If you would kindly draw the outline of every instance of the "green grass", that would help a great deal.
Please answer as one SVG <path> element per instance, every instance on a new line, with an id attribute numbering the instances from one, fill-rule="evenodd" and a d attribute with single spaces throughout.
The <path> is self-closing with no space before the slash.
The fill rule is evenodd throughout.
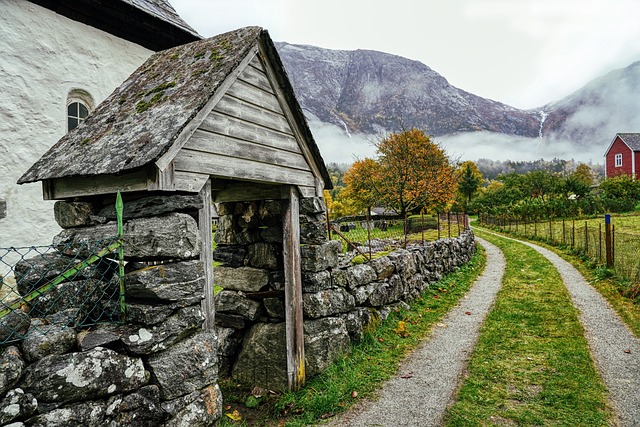
<path id="1" fill-rule="evenodd" d="M 567 291 L 558 273 L 548 260 L 527 246 L 478 231 L 480 236 L 499 246 L 506 256 L 507 264 L 502 288 L 494 306 L 482 328 L 478 344 L 470 360 L 467 377 L 459 390 L 456 403 L 447 411 L 447 426 L 524 425 L 544 425 L 593 426 L 608 425 L 610 413 L 606 403 L 606 391 L 590 356 L 586 339 Z"/>
<path id="2" fill-rule="evenodd" d="M 628 297 L 630 292 L 637 290 L 639 285 L 630 281 L 592 260 L 577 253 L 569 247 L 565 246 L 556 247 L 540 241 L 534 241 L 539 245 L 553 251 L 576 268 L 585 278 L 610 304 L 635 335 L 640 338 L 640 298 L 633 299 Z M 636 222 L 638 228 L 636 232 L 640 233 L 640 216 L 627 216 L 622 218 L 628 220 L 627 227 Z M 517 238 L 526 239 L 523 235 Z M 613 220 L 617 223 L 618 219 Z"/>
<path id="3" fill-rule="evenodd" d="M 254 415 L 252 424 L 247 421 L 245 425 L 282 426 L 301 426 L 310 424 L 344 411 L 361 398 L 373 395 L 381 386 L 382 382 L 396 373 L 400 362 L 430 334 L 433 326 L 451 309 L 468 290 L 478 275 L 483 271 L 486 259 L 483 251 L 480 247 L 471 261 L 460 269 L 432 285 L 422 296 L 411 303 L 412 310 L 393 312 L 380 326 L 366 333 L 363 341 L 355 345 L 351 353 L 340 358 L 321 374 L 309 380 L 301 391 L 284 393 L 275 401 L 264 405 L 273 405 L 271 418 L 256 420 Z M 238 410 L 246 421 L 252 416 L 241 403 L 243 399 L 236 399 L 236 403 L 225 401 L 226 408 L 225 414 Z M 220 426 L 243 426 L 242 422 L 234 422 L 224 415 Z M 227 392 L 234 385 L 226 385 Z M 399 322 L 403 322 L 404 329 Z"/>

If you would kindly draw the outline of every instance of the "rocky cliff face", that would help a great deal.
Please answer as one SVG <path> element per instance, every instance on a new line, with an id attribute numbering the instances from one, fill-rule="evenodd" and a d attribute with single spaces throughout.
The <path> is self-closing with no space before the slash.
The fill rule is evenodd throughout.
<path id="1" fill-rule="evenodd" d="M 479 97 L 450 85 L 445 78 L 422 63 L 386 53 L 366 50 L 346 51 L 331 50 L 314 47 L 278 43 L 277 47 L 304 110 L 321 121 L 339 125 L 349 132 L 376 133 L 382 130 L 392 131 L 413 126 L 423 129 L 433 136 L 464 132 L 485 131 L 530 137 L 538 137 L 540 120 L 537 112 L 520 110 L 498 102 Z"/>
<path id="2" fill-rule="evenodd" d="M 612 72 L 594 81 L 562 100 L 532 110 L 522 110 L 466 92 L 449 84 L 445 78 L 422 63 L 386 53 L 365 50 L 345 51 L 323 49 L 318 47 L 277 43 L 277 47 L 301 104 L 316 134 L 323 123 L 337 126 L 346 132 L 344 139 L 333 134 L 327 139 L 322 133 L 318 143 L 331 160 L 337 158 L 334 152 L 347 151 L 352 146 L 356 155 L 355 139 L 347 139 L 353 134 L 375 135 L 411 127 L 422 129 L 459 152 L 475 151 L 470 157 L 510 156 L 516 160 L 545 157 L 577 158 L 583 161 L 600 158 L 616 132 L 640 132 L 640 62 Z"/>

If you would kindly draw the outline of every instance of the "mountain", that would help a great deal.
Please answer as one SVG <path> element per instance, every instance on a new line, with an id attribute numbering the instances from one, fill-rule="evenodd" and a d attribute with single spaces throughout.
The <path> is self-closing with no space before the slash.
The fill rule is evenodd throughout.
<path id="1" fill-rule="evenodd" d="M 531 137 L 539 135 L 540 116 L 536 113 L 517 109 L 501 103 L 480 97 L 450 85 L 445 78 L 422 63 L 386 53 L 368 50 L 342 51 L 282 43 L 275 43 L 303 109 L 321 121 L 343 126 L 347 131 L 374 134 L 382 130 L 391 131 L 414 126 L 424 130 L 430 135 L 438 136 L 462 132 L 485 131 Z"/>
<path id="2" fill-rule="evenodd" d="M 480 97 L 450 85 L 446 79 L 423 63 L 387 53 L 368 50 L 343 51 L 325 49 L 313 46 L 275 43 L 299 100 L 314 132 L 321 133 L 319 143 L 324 156 L 328 152 L 330 161 L 344 161 L 349 141 L 354 142 L 352 135 L 376 135 L 411 127 L 421 128 L 468 159 L 484 158 L 531 160 L 542 157 L 561 157 L 583 160 L 600 159 L 616 132 L 640 132 L 640 62 L 609 73 L 563 99 L 532 110 L 521 110 L 499 102 Z M 352 155 L 359 158 L 358 148 L 353 148 Z M 329 138 L 326 127 L 335 127 Z M 343 136 L 336 135 L 339 128 Z"/>
<path id="3" fill-rule="evenodd" d="M 559 101 L 547 105 L 541 108 L 547 115 L 542 127 L 542 135 L 552 141 L 560 140 L 571 141 L 578 145 L 589 147 L 599 145 L 604 152 L 616 133 L 623 132 L 640 132 L 640 60 L 624 68 L 612 71 L 605 75 L 592 81 L 582 88 Z"/>

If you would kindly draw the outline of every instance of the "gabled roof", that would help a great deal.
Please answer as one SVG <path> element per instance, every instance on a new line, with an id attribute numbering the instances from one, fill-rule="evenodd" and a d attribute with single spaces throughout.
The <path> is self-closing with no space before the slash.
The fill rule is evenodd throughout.
<path id="1" fill-rule="evenodd" d="M 203 38 L 181 18 L 167 0 L 30 0 L 31 2 L 49 9 L 70 19 L 78 21 L 156 51 L 191 42 Z"/>
<path id="2" fill-rule="evenodd" d="M 104 101 L 95 110 L 82 125 L 65 135 L 30 168 L 19 180 L 19 184 L 57 178 L 121 174 L 154 163 L 173 146 L 177 138 L 209 101 L 227 78 L 251 52 L 257 52 L 260 45 L 274 70 L 297 125 L 301 130 L 327 188 L 331 188 L 331 181 L 323 161 L 268 32 L 258 27 L 247 27 L 241 29 L 160 52 L 153 55 Z"/>
<path id="3" fill-rule="evenodd" d="M 623 143 L 629 147 L 632 151 L 636 152 L 640 152 L 640 133 L 617 133 L 611 142 L 604 155 L 606 157 L 611 148 L 615 142 L 617 138 L 620 138 Z"/>

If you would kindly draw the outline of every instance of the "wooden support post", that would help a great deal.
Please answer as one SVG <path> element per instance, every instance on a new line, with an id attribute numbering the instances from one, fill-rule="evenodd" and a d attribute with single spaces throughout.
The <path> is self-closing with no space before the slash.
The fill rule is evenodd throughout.
<path id="1" fill-rule="evenodd" d="M 598 223 L 599 228 L 598 233 L 598 262 L 602 262 L 602 224 L 600 223 Z"/>
<path id="2" fill-rule="evenodd" d="M 610 214 L 605 214 L 605 243 L 606 261 L 606 265 L 609 269 L 613 267 L 613 249 L 612 240 L 611 223 L 611 219 Z"/>
<path id="3" fill-rule="evenodd" d="M 289 200 L 284 217 L 283 232 L 283 248 L 285 283 L 285 306 L 288 388 L 293 391 L 300 389 L 305 383 L 306 378 L 305 373 L 303 320 L 302 289 L 301 266 L 300 231 L 299 214 L 299 200 L 298 189 L 293 185 L 289 189 Z"/>
<path id="4" fill-rule="evenodd" d="M 202 302 L 202 309 L 205 318 L 203 328 L 208 331 L 214 330 L 215 323 L 214 286 L 213 267 L 212 244 L 212 206 L 211 181 L 210 178 L 200 191 L 200 196 L 203 202 L 203 206 L 198 212 L 198 221 L 199 231 L 201 238 L 201 244 L 200 259 L 203 264 L 205 281 L 204 286 L 204 299 Z"/>
<path id="5" fill-rule="evenodd" d="M 589 254 L 588 237 L 588 228 L 587 221 L 585 221 L 584 226 L 585 244 L 585 254 L 587 255 Z"/>

